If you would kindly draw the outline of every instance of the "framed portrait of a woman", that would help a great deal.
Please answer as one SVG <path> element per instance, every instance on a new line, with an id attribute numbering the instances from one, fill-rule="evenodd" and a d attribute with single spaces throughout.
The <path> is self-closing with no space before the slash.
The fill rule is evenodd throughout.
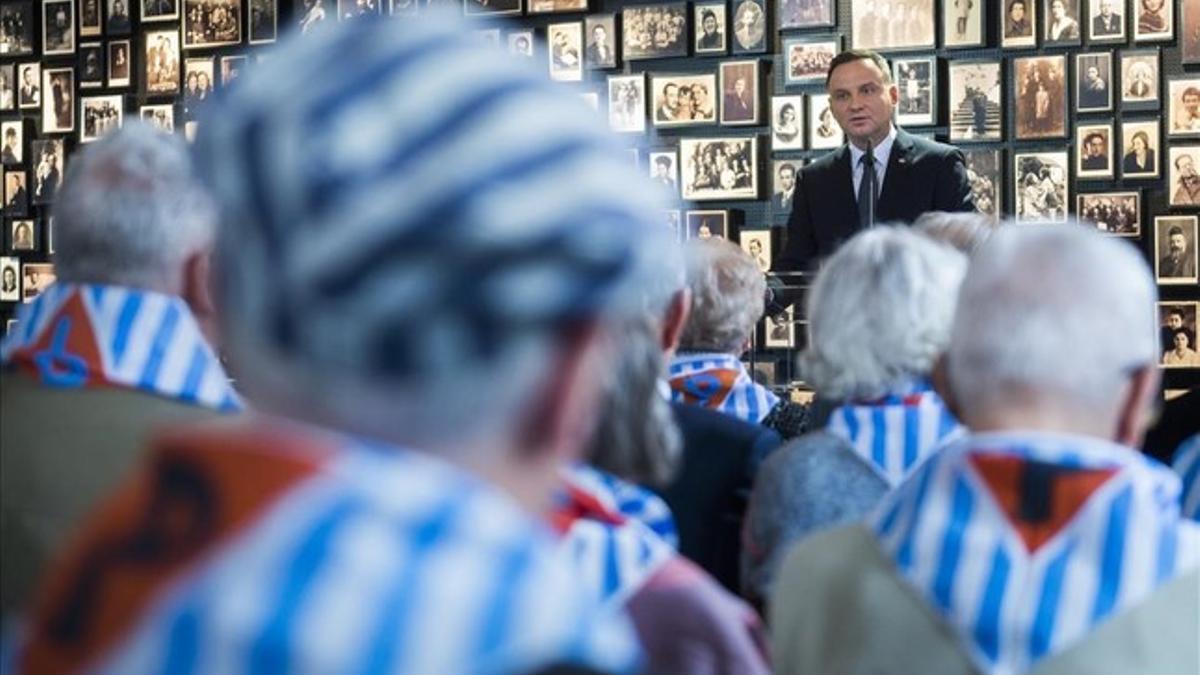
<path id="1" fill-rule="evenodd" d="M 771 100 L 771 122 L 772 126 L 771 145 L 773 151 L 799 150 L 804 149 L 804 96 L 794 95 L 773 96 Z"/>

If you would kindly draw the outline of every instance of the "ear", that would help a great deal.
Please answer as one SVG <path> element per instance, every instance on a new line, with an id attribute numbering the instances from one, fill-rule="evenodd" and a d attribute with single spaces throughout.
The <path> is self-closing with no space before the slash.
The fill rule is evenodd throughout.
<path id="1" fill-rule="evenodd" d="M 685 288 L 680 290 L 673 295 L 663 318 L 663 325 L 661 335 L 661 346 L 664 353 L 670 358 L 679 345 L 682 333 L 689 315 L 692 296 L 690 289 Z"/>
<path id="2" fill-rule="evenodd" d="M 1158 396 L 1161 376 L 1157 367 L 1152 364 L 1140 368 L 1131 375 L 1119 408 L 1114 438 L 1116 442 L 1134 448 L 1141 447 L 1145 433 L 1152 422 L 1156 407 L 1153 400 Z"/>
<path id="3" fill-rule="evenodd" d="M 889 85 L 889 97 L 892 104 L 894 105 L 898 104 L 900 99 L 899 94 L 898 85 L 894 82 Z"/>
<path id="4" fill-rule="evenodd" d="M 945 354 L 937 356 L 930 373 L 931 381 L 934 390 L 943 400 L 946 407 L 960 423 L 964 423 L 954 392 L 950 384 L 946 363 Z"/>
<path id="5" fill-rule="evenodd" d="M 211 284 L 211 252 L 206 250 L 191 253 L 184 261 L 180 291 L 180 296 L 188 305 L 202 332 L 211 345 L 216 348 L 217 329 L 216 322 L 216 309 Z"/>

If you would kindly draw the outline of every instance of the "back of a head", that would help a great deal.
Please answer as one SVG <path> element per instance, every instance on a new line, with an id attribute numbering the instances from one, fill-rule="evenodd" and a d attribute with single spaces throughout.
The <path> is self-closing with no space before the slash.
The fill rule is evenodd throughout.
<path id="1" fill-rule="evenodd" d="M 211 247 L 215 226 L 215 212 L 210 200 L 196 182 L 188 152 L 182 140 L 133 119 L 121 128 L 75 154 L 53 209 L 56 245 L 55 260 L 57 278 L 62 282 L 115 284 L 175 293 L 186 257 Z"/>
<path id="2" fill-rule="evenodd" d="M 915 230 L 935 240 L 949 245 L 969 256 L 984 245 L 997 225 L 991 216 L 973 212 L 948 212 L 934 211 L 922 214 L 912 225 Z"/>
<path id="3" fill-rule="evenodd" d="M 764 312 L 765 278 L 755 261 L 738 246 L 722 238 L 689 241 L 684 247 L 684 255 L 688 285 L 692 295 L 690 315 L 681 337 L 681 349 L 692 351 L 710 351 L 740 354 L 757 322 Z"/>
<path id="4" fill-rule="evenodd" d="M 967 265 L 966 257 L 952 248 L 903 227 L 876 227 L 850 238 L 822 267 L 808 295 L 809 345 L 800 360 L 806 379 L 824 396 L 833 399 L 876 398 L 925 377 L 947 345 L 958 289 Z"/>
<path id="5" fill-rule="evenodd" d="M 667 287 L 670 234 L 659 222 L 657 194 L 649 180 L 629 168 L 627 154 L 587 104 L 533 67 L 484 44 L 457 19 L 436 9 L 416 20 L 345 22 L 279 45 L 274 57 L 219 94 L 196 139 L 197 164 L 223 207 L 217 270 L 224 336 L 243 386 L 261 407 L 403 442 L 447 445 L 481 437 L 513 423 L 573 330 L 645 309 L 647 286 Z"/>
<path id="6" fill-rule="evenodd" d="M 1037 406 L 1048 401 L 1099 411 L 1111 405 L 1131 370 L 1155 363 L 1159 336 L 1156 328 L 1154 284 L 1146 264 L 1131 245 L 1076 224 L 1001 227 L 974 257 L 959 298 L 947 360 L 949 381 L 965 422 L 1003 406 Z"/>

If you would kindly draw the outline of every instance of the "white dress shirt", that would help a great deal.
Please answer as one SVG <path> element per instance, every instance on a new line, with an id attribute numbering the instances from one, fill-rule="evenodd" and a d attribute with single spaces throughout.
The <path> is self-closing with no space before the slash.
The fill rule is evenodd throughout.
<path id="1" fill-rule="evenodd" d="M 875 163 L 877 198 L 881 192 L 892 147 L 897 134 L 897 128 L 893 123 L 888 136 L 879 143 L 873 150 Z M 860 160 L 866 152 L 850 142 L 851 163 L 853 186 L 853 193 L 857 199 L 863 174 L 863 167 Z"/>

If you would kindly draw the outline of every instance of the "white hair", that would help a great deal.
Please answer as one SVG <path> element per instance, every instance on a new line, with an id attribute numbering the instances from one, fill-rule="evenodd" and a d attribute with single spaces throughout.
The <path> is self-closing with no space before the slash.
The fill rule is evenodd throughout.
<path id="1" fill-rule="evenodd" d="M 887 394 L 915 379 L 926 377 L 949 341 L 950 326 L 959 287 L 967 266 L 967 257 L 952 248 L 904 227 L 877 227 L 853 237 L 831 256 L 818 275 L 808 297 L 809 345 L 801 357 L 801 368 L 809 382 L 824 396 L 836 399 L 876 398 Z"/>
<path id="2" fill-rule="evenodd" d="M 1041 392 L 1086 405 L 1110 404 L 1129 369 L 1155 363 L 1159 340 L 1155 310 L 1156 290 L 1147 265 L 1132 246 L 1076 224 L 1000 228 L 974 258 L 960 295 L 947 361 L 949 381 L 963 411 L 980 410 L 1004 399 L 1011 391 Z"/>
<path id="3" fill-rule="evenodd" d="M 681 337 L 681 349 L 693 351 L 710 351 L 740 354 L 753 330 L 754 326 L 764 313 L 765 277 L 753 259 L 739 247 L 721 237 L 704 240 L 691 240 L 684 247 L 684 258 L 688 286 L 692 292 L 691 311 Z"/>
<path id="4" fill-rule="evenodd" d="M 55 262 L 58 279 L 69 282 L 114 284 L 170 292 L 177 287 L 184 261 L 191 255 L 212 246 L 216 221 L 214 205 L 195 181 L 188 150 L 180 139 L 163 133 L 139 121 L 128 121 L 124 127 L 76 153 L 53 209 L 56 244 Z"/>
<path id="5" fill-rule="evenodd" d="M 949 212 L 933 211 L 922 214 L 911 224 L 914 230 L 935 240 L 952 246 L 961 252 L 969 256 L 982 247 L 997 226 L 994 220 L 989 216 L 975 212 Z"/>

